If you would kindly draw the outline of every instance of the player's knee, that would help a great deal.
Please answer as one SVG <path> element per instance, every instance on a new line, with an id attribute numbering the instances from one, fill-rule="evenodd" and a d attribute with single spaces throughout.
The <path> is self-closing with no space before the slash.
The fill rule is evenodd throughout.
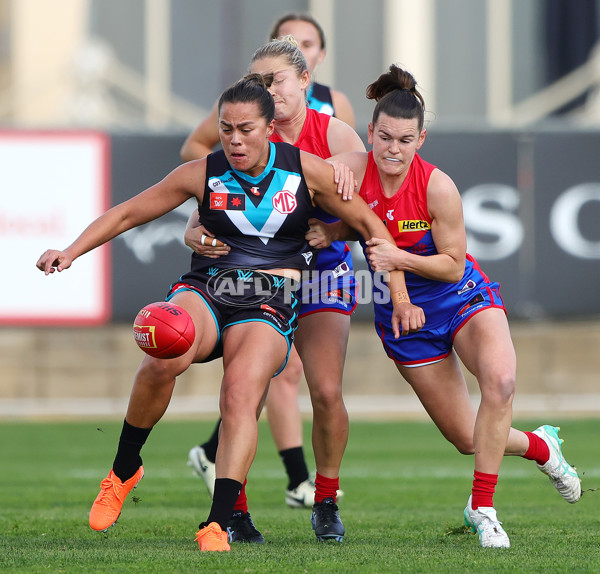
<path id="1" fill-rule="evenodd" d="M 457 450 L 461 454 L 466 455 L 470 455 L 474 454 L 473 432 L 466 429 L 453 429 L 455 430 L 443 432 L 445 437 Z"/>
<path id="2" fill-rule="evenodd" d="M 171 384 L 174 378 L 186 370 L 189 366 L 190 362 L 182 359 L 172 359 L 168 360 L 158 359 L 149 356 L 145 356 L 136 373 L 136 381 L 145 383 L 149 385 L 160 386 L 167 384 Z"/>
<path id="3" fill-rule="evenodd" d="M 303 374 L 303 367 L 300 360 L 290 360 L 283 371 L 274 379 L 273 384 L 281 385 L 285 385 L 290 387 L 294 387 L 298 386 Z"/>
<path id="4" fill-rule="evenodd" d="M 474 455 L 474 446 L 472 438 L 473 437 L 469 438 L 467 437 L 453 441 L 453 444 L 459 453 L 463 455 Z"/>
<path id="5" fill-rule="evenodd" d="M 326 384 L 312 385 L 310 388 L 311 401 L 313 405 L 313 408 L 318 409 L 330 410 L 340 405 L 343 405 L 343 399 L 340 385 L 335 384 L 335 382 L 331 384 Z"/>
<path id="6" fill-rule="evenodd" d="M 242 416 L 244 412 L 256 412 L 257 409 L 257 405 L 253 407 L 252 404 L 247 397 L 243 397 L 240 393 L 228 392 L 226 393 L 221 393 L 219 405 L 222 418 L 229 416 Z"/>
<path id="7" fill-rule="evenodd" d="M 224 376 L 221 389 L 219 405 L 221 414 L 223 418 L 228 415 L 242 417 L 246 415 L 256 418 L 256 414 L 259 409 L 263 394 L 250 389 L 259 387 L 248 384 L 246 380 L 228 376 Z M 244 381 L 243 384 L 238 384 L 240 380 Z"/>
<path id="8" fill-rule="evenodd" d="M 491 376 L 489 381 L 482 388 L 482 399 L 496 404 L 502 406 L 511 404 L 515 393 L 516 379 L 515 373 L 510 370 L 498 371 Z"/>

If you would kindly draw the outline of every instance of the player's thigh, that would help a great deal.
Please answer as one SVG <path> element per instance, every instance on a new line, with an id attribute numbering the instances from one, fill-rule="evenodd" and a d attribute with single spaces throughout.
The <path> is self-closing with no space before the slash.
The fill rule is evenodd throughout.
<path id="1" fill-rule="evenodd" d="M 481 384 L 487 380 L 510 379 L 515 377 L 516 369 L 516 355 L 510 334 L 509 326 L 504 310 L 496 308 L 489 308 L 481 311 L 471 318 L 458 332 L 454 338 L 454 348 L 467 369 L 474 374 Z"/>
<path id="2" fill-rule="evenodd" d="M 269 393 L 271 394 L 276 387 L 283 393 L 297 393 L 297 388 L 303 373 L 303 367 L 302 363 L 294 344 L 290 350 L 287 364 L 283 371 L 274 378 Z"/>
<path id="3" fill-rule="evenodd" d="M 285 361 L 289 350 L 287 339 L 270 324 L 260 321 L 248 321 L 229 326 L 223 332 L 223 359 L 224 373 L 221 393 L 235 393 L 240 400 L 261 398 L 274 374 L 281 368 Z"/>
<path id="4" fill-rule="evenodd" d="M 294 419 L 299 418 L 298 395 L 300 382 L 303 372 L 303 366 L 299 356 L 294 346 L 291 347 L 287 364 L 283 371 L 272 379 L 270 384 L 266 401 L 268 421 L 273 430 L 281 426 L 286 426 L 288 421 L 293 422 Z"/>
<path id="5" fill-rule="evenodd" d="M 181 290 L 176 292 L 169 301 L 182 307 L 190 314 L 195 326 L 194 355 L 193 360 L 198 361 L 202 360 L 211 354 L 218 341 L 219 335 L 217 321 L 213 313 L 210 308 L 200 295 L 191 290 Z"/>
<path id="6" fill-rule="evenodd" d="M 345 361 L 350 325 L 350 315 L 334 312 L 319 312 L 303 317 L 299 322 L 299 327 L 296 334 L 296 346 L 303 363 L 305 375 L 309 386 L 319 381 L 329 380 L 333 384 L 341 384 L 341 380 Z"/>
<path id="7" fill-rule="evenodd" d="M 462 452 L 469 452 L 471 446 L 476 415 L 463 374 L 455 354 L 451 353 L 445 359 L 433 364 L 417 367 L 406 367 L 397 364 L 397 368 L 404 378 L 412 387 L 428 414 L 444 436 Z"/>

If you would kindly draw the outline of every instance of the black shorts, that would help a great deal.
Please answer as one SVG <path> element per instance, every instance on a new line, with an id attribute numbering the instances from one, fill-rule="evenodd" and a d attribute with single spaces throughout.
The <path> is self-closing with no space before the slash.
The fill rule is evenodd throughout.
<path id="1" fill-rule="evenodd" d="M 171 286 L 166 298 L 167 302 L 178 292 L 185 290 L 193 291 L 201 297 L 211 312 L 218 332 L 218 340 L 211 354 L 200 362 L 208 362 L 221 357 L 223 352 L 222 335 L 225 329 L 233 325 L 248 322 L 262 322 L 270 324 L 286 339 L 288 350 L 285 361 L 276 374 L 280 373 L 286 365 L 298 323 L 297 313 L 298 303 L 295 293 L 297 285 L 292 279 L 267 273 L 252 269 L 219 269 L 211 267 L 205 270 L 187 273 L 176 283 Z"/>

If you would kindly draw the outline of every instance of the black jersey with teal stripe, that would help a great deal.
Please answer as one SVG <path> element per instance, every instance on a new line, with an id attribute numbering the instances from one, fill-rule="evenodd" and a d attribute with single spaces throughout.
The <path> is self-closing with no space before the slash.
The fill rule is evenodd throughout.
<path id="1" fill-rule="evenodd" d="M 309 88 L 306 98 L 308 107 L 317 111 L 331 116 L 335 116 L 331 91 L 331 89 L 327 86 L 313 82 Z"/>
<path id="2" fill-rule="evenodd" d="M 304 238 L 313 209 L 311 197 L 302 172 L 299 149 L 286 143 L 270 143 L 268 164 L 260 175 L 253 177 L 232 168 L 222 150 L 218 151 L 207 156 L 206 184 L 202 203 L 199 207 L 200 222 L 219 239 L 231 247 L 230 253 L 218 259 L 218 267 L 235 268 L 290 268 L 304 270 L 312 268 L 316 256 Z M 192 269 L 200 269 L 216 264 L 216 260 L 194 254 L 192 258 Z"/>

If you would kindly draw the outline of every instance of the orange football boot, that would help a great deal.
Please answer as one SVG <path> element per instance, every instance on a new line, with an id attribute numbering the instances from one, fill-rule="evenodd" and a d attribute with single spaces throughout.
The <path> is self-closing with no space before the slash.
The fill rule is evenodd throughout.
<path id="1" fill-rule="evenodd" d="M 89 523 L 91 528 L 97 531 L 105 531 L 116 522 L 120 515 L 124 503 L 127 496 L 137 485 L 143 477 L 144 473 L 143 466 L 140 466 L 135 475 L 123 483 L 111 470 L 108 476 L 101 483 L 101 488 L 99 493 L 92 506 L 89 517 Z"/>
<path id="2" fill-rule="evenodd" d="M 227 532 L 223 531 L 218 523 L 212 522 L 205 527 L 199 530 L 196 535 L 196 539 L 199 545 L 200 551 L 230 551 L 230 546 L 228 542 L 228 536 Z"/>

